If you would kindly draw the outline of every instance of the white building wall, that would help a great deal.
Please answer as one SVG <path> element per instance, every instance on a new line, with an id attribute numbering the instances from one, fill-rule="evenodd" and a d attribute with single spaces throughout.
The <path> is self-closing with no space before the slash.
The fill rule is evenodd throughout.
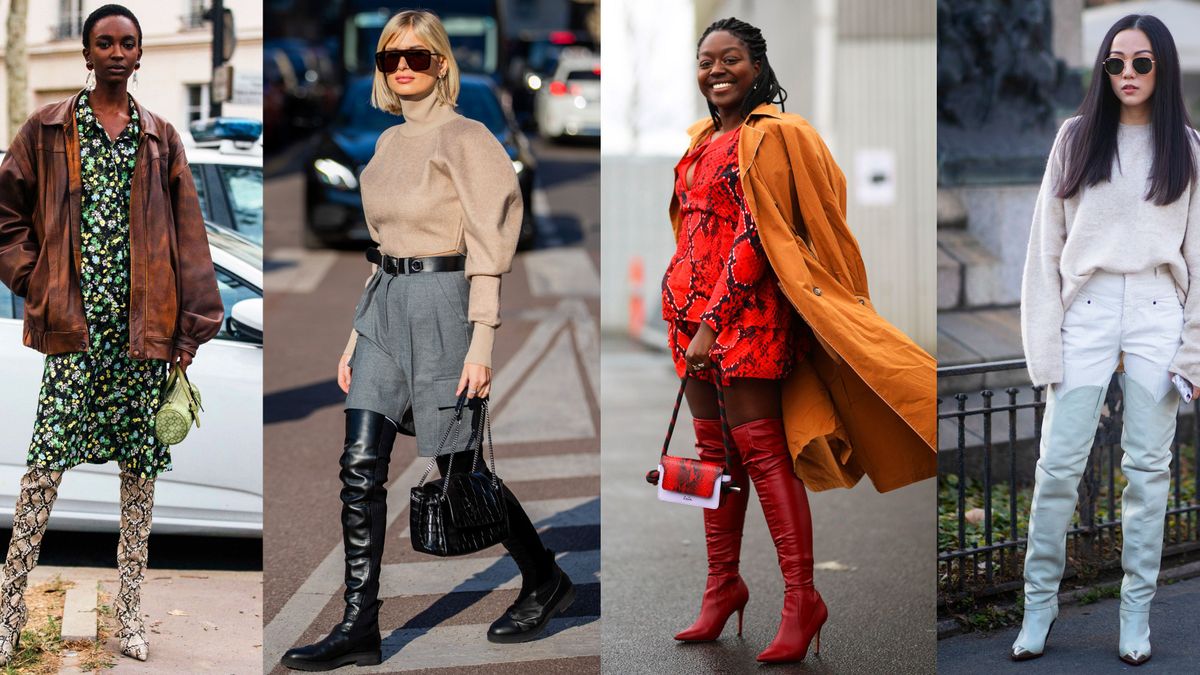
<path id="1" fill-rule="evenodd" d="M 188 85 L 207 85 L 211 78 L 211 24 L 206 22 L 196 29 L 187 27 L 184 20 L 194 3 L 189 0 L 125 0 L 124 4 L 137 16 L 143 32 L 143 55 L 138 90 L 131 92 L 138 101 L 182 130 L 186 129 L 188 117 Z M 28 106 L 31 112 L 41 105 L 65 98 L 82 89 L 86 76 L 80 36 L 55 41 L 53 27 L 60 22 L 60 1 L 29 0 L 26 39 L 29 64 Z M 261 119 L 261 85 L 263 50 L 262 2 L 255 0 L 226 0 L 225 7 L 233 12 L 237 42 L 231 62 L 239 82 L 248 95 L 236 103 L 225 103 L 223 115 Z M 0 148 L 8 147 L 7 103 L 4 70 L 0 67 Z M 83 0 L 83 17 L 107 0 Z M 8 1 L 0 4 L 0 25 L 7 21 Z M 6 54 L 4 32 L 0 30 L 0 65 Z"/>

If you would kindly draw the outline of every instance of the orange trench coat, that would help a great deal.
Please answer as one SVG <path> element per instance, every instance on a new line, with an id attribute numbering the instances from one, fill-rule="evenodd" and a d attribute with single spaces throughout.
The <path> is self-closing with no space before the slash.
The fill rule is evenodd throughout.
<path id="1" fill-rule="evenodd" d="M 875 311 L 870 301 L 860 249 L 846 222 L 846 179 L 822 140 L 802 117 L 779 112 L 774 105 L 761 104 L 743 122 L 738 149 L 740 181 L 764 249 L 783 291 L 820 344 L 800 360 L 784 384 L 782 402 L 785 430 L 796 473 L 812 491 L 854 486 L 865 472 L 879 492 L 885 492 L 936 475 L 936 360 Z M 710 133 L 714 123 L 709 118 L 689 127 L 690 151 Z M 677 240 L 681 223 L 678 198 L 673 196 L 669 214 Z"/>

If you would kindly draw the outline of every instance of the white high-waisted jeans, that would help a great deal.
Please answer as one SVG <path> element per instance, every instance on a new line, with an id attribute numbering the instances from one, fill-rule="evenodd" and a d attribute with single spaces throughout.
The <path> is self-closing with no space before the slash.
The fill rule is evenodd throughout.
<path id="1" fill-rule="evenodd" d="M 1167 370 L 1181 343 L 1183 312 L 1173 279 L 1165 266 L 1147 272 L 1124 275 L 1097 271 L 1082 288 L 1065 313 L 1062 327 L 1064 378 L 1056 388 L 1060 396 L 1081 385 L 1107 386 L 1123 351 L 1125 376 L 1137 382 L 1159 400 L 1173 387 Z"/>
<path id="2" fill-rule="evenodd" d="M 1137 274 L 1096 273 L 1083 287 L 1065 313 L 1062 330 L 1064 381 L 1049 388 L 1031 510 L 1025 570 L 1025 608 L 1036 609 L 1054 604 L 1065 562 L 1065 535 L 1076 507 L 1078 483 L 1091 451 L 1107 386 L 1123 353 L 1123 392 L 1122 472 L 1128 483 L 1122 495 L 1122 563 L 1125 573 L 1122 589 L 1122 608 L 1147 612 L 1156 588 L 1170 475 L 1171 445 L 1174 438 L 1179 399 L 1167 370 L 1181 343 L 1183 312 L 1172 277 L 1164 267 Z"/>

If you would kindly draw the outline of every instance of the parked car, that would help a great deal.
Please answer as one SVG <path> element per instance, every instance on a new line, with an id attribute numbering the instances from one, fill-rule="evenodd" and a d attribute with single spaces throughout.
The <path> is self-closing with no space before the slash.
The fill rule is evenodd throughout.
<path id="1" fill-rule="evenodd" d="M 263 492 L 262 431 L 262 299 L 263 275 L 261 246 L 211 224 L 208 229 L 210 248 L 225 312 L 224 326 L 215 339 L 201 347 L 187 374 L 202 392 L 201 427 L 193 428 L 184 442 L 172 448 L 173 470 L 163 473 L 157 481 L 154 514 L 155 533 L 262 537 Z M 0 284 L 0 372 L 5 375 L 0 394 L 0 522 L 10 522 L 33 430 L 45 356 L 22 345 L 23 301 Z M 104 465 L 82 464 L 67 471 L 48 526 L 54 529 L 82 531 L 117 531 L 119 523 L 119 481 L 117 464 L 110 462 Z"/>
<path id="2" fill-rule="evenodd" d="M 551 81 L 558 66 L 560 57 L 565 52 L 578 51 L 582 48 L 592 53 L 599 47 L 586 31 L 559 30 L 540 35 L 523 35 L 514 42 L 507 81 L 508 89 L 512 94 L 514 115 L 523 126 L 533 126 L 536 122 L 534 118 L 535 99 L 538 92 Z"/>
<path id="3" fill-rule="evenodd" d="M 544 138 L 555 140 L 568 136 L 600 137 L 600 60 L 595 55 L 571 54 L 563 53 L 552 79 L 538 90 L 535 103 L 535 111 L 539 134 Z"/>
<path id="4" fill-rule="evenodd" d="M 370 235 L 364 219 L 358 177 L 373 155 L 377 139 L 388 128 L 402 122 L 401 118 L 369 106 L 372 76 L 364 76 L 351 81 L 347 88 L 338 120 L 323 132 L 305 164 L 306 219 L 304 233 L 305 244 L 310 247 L 370 242 Z M 534 237 L 532 198 L 536 162 L 526 139 L 519 129 L 510 111 L 502 104 L 498 90 L 489 78 L 463 74 L 457 109 L 465 116 L 483 123 L 497 138 L 508 153 L 516 172 L 525 206 L 519 246 L 530 246 Z"/>
<path id="5" fill-rule="evenodd" d="M 192 141 L 186 152 L 205 220 L 231 230 L 260 245 L 263 241 L 263 165 L 262 122 L 232 118 L 217 118 L 195 122 L 191 126 Z"/>

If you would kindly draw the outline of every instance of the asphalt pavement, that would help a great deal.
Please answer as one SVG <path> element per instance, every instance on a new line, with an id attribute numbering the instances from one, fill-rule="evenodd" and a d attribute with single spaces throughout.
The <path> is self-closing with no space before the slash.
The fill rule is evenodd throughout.
<path id="1" fill-rule="evenodd" d="M 417 458 L 412 438 L 400 438 L 393 451 L 389 487 L 389 523 L 382 578 L 384 661 L 380 666 L 354 669 L 357 674 L 453 669 L 457 672 L 598 672 L 600 648 L 599 363 L 597 320 L 599 309 L 599 152 L 594 146 L 550 146 L 534 142 L 540 165 L 533 205 L 539 232 L 537 249 L 519 254 L 503 283 L 502 326 L 496 335 L 492 404 L 498 473 L 515 493 L 578 588 L 574 606 L 552 622 L 547 635 L 535 642 L 498 646 L 485 641 L 486 628 L 515 599 L 519 586 L 519 571 L 499 547 L 461 558 L 439 559 L 413 552 L 407 530 L 407 494 L 428 461 Z M 303 199 L 298 154 L 270 159 L 266 192 L 266 256 L 265 447 L 264 630 L 263 672 L 284 673 L 277 660 L 288 647 L 317 640 L 340 618 L 343 574 L 338 469 L 344 430 L 341 393 L 334 380 L 336 364 L 349 333 L 353 309 L 370 268 L 359 251 L 305 250 L 300 245 Z"/>
<path id="2" fill-rule="evenodd" d="M 1019 630 L 1019 626 L 997 631 L 964 634 L 939 641 L 937 671 L 939 675 L 977 673 L 1039 673 L 1095 675 L 1134 671 L 1141 673 L 1190 674 L 1200 672 L 1200 643 L 1197 639 L 1197 609 L 1200 605 L 1200 576 L 1158 587 L 1150 617 L 1152 659 L 1136 669 L 1120 661 L 1117 654 L 1119 635 L 1119 599 L 1112 598 L 1085 605 L 1062 605 L 1042 657 L 1024 662 L 1012 662 L 1007 656 Z"/>
<path id="3" fill-rule="evenodd" d="M 620 337 L 605 337 L 602 344 L 603 530 L 602 566 L 604 575 L 602 672 L 607 673 L 649 673 L 748 672 L 757 667 L 755 657 L 775 635 L 782 604 L 782 582 L 774 548 L 756 497 L 750 500 L 741 557 L 741 572 L 750 589 L 743 638 L 736 637 L 736 622 L 731 620 L 718 642 L 699 644 L 678 644 L 672 636 L 695 619 L 705 583 L 706 561 L 702 517 L 698 509 L 659 502 L 643 475 L 656 464 L 678 383 L 665 350 L 649 349 Z M 772 672 L 909 673 L 929 674 L 936 671 L 934 481 L 929 480 L 881 495 L 864 479 L 856 488 L 809 494 L 814 523 L 815 583 L 829 608 L 818 657 L 811 654 L 800 664 L 772 668 Z M 685 405 L 673 441 L 673 449 L 683 452 L 694 442 Z"/>

